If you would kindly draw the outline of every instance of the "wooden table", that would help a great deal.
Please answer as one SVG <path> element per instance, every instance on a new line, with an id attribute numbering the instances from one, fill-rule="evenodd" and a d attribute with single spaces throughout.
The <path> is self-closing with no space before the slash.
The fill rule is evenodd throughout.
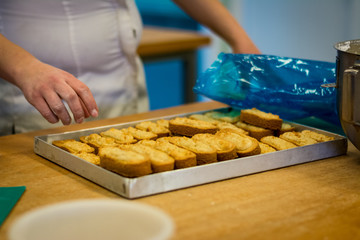
<path id="1" fill-rule="evenodd" d="M 176 59 L 180 59 L 183 63 L 184 79 L 184 103 L 196 102 L 196 96 L 193 92 L 192 88 L 194 87 L 197 76 L 197 50 L 202 47 L 209 45 L 211 40 L 209 36 L 193 31 L 176 29 L 153 27 L 144 27 L 142 38 L 138 49 L 138 53 L 144 62 L 163 61 Z"/>
<path id="2" fill-rule="evenodd" d="M 317 161 L 271 171 L 236 178 L 132 200 L 125 199 L 33 153 L 34 136 L 75 130 L 175 114 L 218 108 L 225 105 L 215 102 L 202 102 L 140 114 L 90 122 L 82 124 L 9 136 L 0 137 L 0 187 L 25 185 L 27 189 L 0 229 L 0 239 L 7 240 L 6 235 L 15 219 L 28 211 L 45 205 L 78 199 L 109 198 L 145 203 L 162 209 L 172 217 L 176 225 L 176 232 L 173 239 L 296 239 L 360 239 L 360 153 L 350 142 L 347 155 Z"/>

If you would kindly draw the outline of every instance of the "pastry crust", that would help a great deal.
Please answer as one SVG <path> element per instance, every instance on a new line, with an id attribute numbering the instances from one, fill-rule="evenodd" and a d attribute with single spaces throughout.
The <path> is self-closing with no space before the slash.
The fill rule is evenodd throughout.
<path id="1" fill-rule="evenodd" d="M 290 142 L 275 136 L 266 136 L 261 139 L 261 143 L 262 142 L 271 146 L 277 150 L 285 150 L 297 147 L 298 146 Z"/>
<path id="2" fill-rule="evenodd" d="M 196 154 L 190 151 L 175 145 L 166 141 L 165 141 L 143 140 L 139 142 L 139 144 L 143 144 L 164 152 L 174 158 L 175 162 L 175 169 L 179 169 L 183 168 L 192 167 L 197 165 L 196 156 Z"/>
<path id="3" fill-rule="evenodd" d="M 124 150 L 117 147 L 103 147 L 99 149 L 100 165 L 102 167 L 126 177 L 138 177 L 146 175 L 152 173 L 151 167 L 151 163 L 148 157 L 138 153 L 131 151 Z"/>
<path id="4" fill-rule="evenodd" d="M 298 146 L 302 146 L 314 144 L 318 143 L 317 141 L 312 138 L 306 136 L 298 132 L 288 132 L 281 134 L 279 137 L 283 139 L 293 143 Z"/>
<path id="5" fill-rule="evenodd" d="M 75 153 L 87 152 L 88 153 L 92 153 L 96 150 L 94 148 L 85 143 L 83 143 L 74 139 L 67 139 L 63 140 L 56 140 L 52 142 L 53 145 L 58 147 L 64 150 L 74 154 Z"/>
<path id="6" fill-rule="evenodd" d="M 219 129 L 214 124 L 205 121 L 192 119 L 184 117 L 176 117 L 178 118 L 171 119 L 169 122 L 169 130 L 170 130 L 172 134 L 177 135 L 184 136 L 188 136 L 190 137 L 196 134 L 201 133 L 209 133 L 214 134 Z"/>
<path id="7" fill-rule="evenodd" d="M 280 130 L 282 126 L 282 119 L 277 115 L 271 113 L 267 113 L 254 108 L 250 109 L 247 109 L 241 110 L 240 120 L 246 123 L 254 125 L 260 127 L 275 130 Z"/>
<path id="8" fill-rule="evenodd" d="M 238 157 L 243 157 L 255 155 L 260 154 L 261 151 L 258 142 L 255 138 L 250 137 L 246 135 L 238 134 L 234 132 L 229 129 L 223 129 L 218 131 L 215 135 L 234 144 L 236 148 L 236 150 Z"/>
<path id="9" fill-rule="evenodd" d="M 197 141 L 193 139 L 183 136 L 174 136 L 170 137 L 166 137 L 158 139 L 160 141 L 167 141 L 173 144 L 188 150 L 196 154 L 197 165 L 201 165 L 206 164 L 217 162 L 217 154 L 215 149 L 214 149 L 210 146 L 200 141 Z"/>
<path id="10" fill-rule="evenodd" d="M 173 170 L 174 168 L 174 159 L 170 156 L 164 152 L 158 150 L 152 147 L 136 143 L 138 144 L 134 144 L 120 145 L 120 148 L 124 150 L 133 151 L 148 157 L 150 159 L 152 171 L 155 173 Z"/>
<path id="11" fill-rule="evenodd" d="M 212 134 L 197 134 L 192 137 L 192 139 L 200 141 L 210 146 L 216 150 L 217 154 L 217 160 L 220 161 L 228 160 L 237 158 L 237 155 L 235 145 L 231 142 L 223 139 Z"/>

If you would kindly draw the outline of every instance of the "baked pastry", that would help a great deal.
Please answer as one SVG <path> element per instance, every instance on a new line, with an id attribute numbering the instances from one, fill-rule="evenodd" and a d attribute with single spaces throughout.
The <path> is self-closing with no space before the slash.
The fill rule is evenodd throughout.
<path id="1" fill-rule="evenodd" d="M 193 139 L 183 136 L 171 136 L 173 137 L 168 137 L 160 138 L 156 141 L 167 141 L 173 144 L 188 150 L 196 154 L 197 165 L 201 165 L 206 164 L 217 162 L 217 154 L 215 149 L 214 149 L 210 146 L 200 141 L 197 141 Z"/>
<path id="2" fill-rule="evenodd" d="M 131 134 L 127 132 L 123 129 L 118 129 L 112 128 L 99 134 L 104 137 L 109 137 L 114 138 L 116 143 L 121 144 L 129 144 L 137 142 L 137 141 Z"/>
<path id="3" fill-rule="evenodd" d="M 174 168 L 174 159 L 164 152 L 158 150 L 154 148 L 141 144 L 127 144 L 125 145 L 120 145 L 120 148 L 124 150 L 129 150 L 149 157 L 151 164 L 152 171 L 155 173 L 167 171 L 175 169 Z"/>
<path id="4" fill-rule="evenodd" d="M 115 140 L 114 138 L 108 137 L 104 137 L 98 134 L 94 133 L 87 136 L 82 136 L 80 137 L 80 141 L 87 144 L 95 149 L 95 153 L 97 154 L 98 150 L 100 147 L 109 146 L 116 146 L 118 145 Z"/>
<path id="5" fill-rule="evenodd" d="M 267 113 L 254 108 L 250 109 L 245 109 L 241 110 L 240 120 L 243 122 L 254 125 L 260 127 L 275 130 L 280 130 L 282 126 L 282 119 L 277 115 L 271 113 Z"/>
<path id="6" fill-rule="evenodd" d="M 237 158 L 237 155 L 235 145 L 232 143 L 223 139 L 212 134 L 196 134 L 191 138 L 197 141 L 197 140 L 205 143 L 212 147 L 212 148 L 216 150 L 217 154 L 217 160 L 220 161 L 228 160 Z"/>
<path id="7" fill-rule="evenodd" d="M 309 137 L 317 141 L 318 142 L 324 142 L 334 140 L 334 137 L 330 137 L 323 134 L 318 133 L 310 130 L 305 130 L 301 131 L 301 133 L 304 137 L 305 136 Z"/>
<path id="8" fill-rule="evenodd" d="M 159 136 L 158 135 L 152 132 L 150 132 L 134 128 L 135 127 L 129 127 L 122 130 L 129 134 L 133 136 L 136 140 L 143 140 L 147 139 L 148 140 L 155 139 Z"/>
<path id="9" fill-rule="evenodd" d="M 302 146 L 314 144 L 318 143 L 317 141 L 312 138 L 308 137 L 304 135 L 299 132 L 286 132 L 282 134 L 279 137 L 283 139 L 293 143 L 298 146 Z"/>
<path id="10" fill-rule="evenodd" d="M 233 129 L 238 132 L 242 134 L 248 135 L 249 133 L 245 130 L 236 126 L 233 124 L 229 122 L 217 120 L 203 114 L 192 114 L 194 115 L 190 115 L 189 118 L 199 120 L 206 121 L 211 123 L 217 126 L 218 129 L 222 129 L 229 128 Z"/>
<path id="11" fill-rule="evenodd" d="M 170 120 L 169 123 L 169 130 L 170 130 L 172 134 L 177 135 L 184 136 L 188 136 L 190 137 L 196 134 L 201 133 L 210 133 L 214 134 L 218 129 L 214 124 L 205 121 L 192 119 L 184 117 L 177 117 L 175 118 Z"/>
<path id="12" fill-rule="evenodd" d="M 74 155 L 86 161 L 96 165 L 99 166 L 100 166 L 100 157 L 97 155 L 93 153 L 83 152 L 79 152 L 81 153 L 74 153 Z"/>
<path id="13" fill-rule="evenodd" d="M 240 121 L 235 124 L 235 125 L 240 128 L 243 129 L 249 133 L 249 136 L 253 137 L 258 140 L 260 141 L 261 138 L 266 136 L 270 136 L 274 135 L 274 130 L 264 128 L 255 126 L 241 121 Z"/>
<path id="14" fill-rule="evenodd" d="M 224 129 L 232 129 L 233 131 L 233 132 L 245 135 L 249 135 L 249 132 L 231 123 L 225 122 L 219 122 L 215 125 L 217 126 L 219 130 Z"/>
<path id="15" fill-rule="evenodd" d="M 158 125 L 168 129 L 169 127 L 169 120 L 165 119 L 160 119 L 156 121 L 156 125 L 157 123 Z"/>
<path id="16" fill-rule="evenodd" d="M 271 146 L 277 150 L 284 150 L 294 148 L 298 146 L 290 142 L 275 136 L 266 136 L 261 139 L 261 143 L 262 142 Z"/>
<path id="17" fill-rule="evenodd" d="M 288 123 L 285 123 L 283 122 L 280 130 L 277 130 L 275 134 L 276 136 L 280 136 L 282 134 L 286 132 L 290 132 L 295 131 L 295 127 Z"/>
<path id="18" fill-rule="evenodd" d="M 263 143 L 264 142 L 259 142 L 260 150 L 261 150 L 261 154 L 269 153 L 272 152 L 276 152 L 276 149 L 267 144 Z"/>
<path id="19" fill-rule="evenodd" d="M 58 147 L 66 151 L 74 154 L 75 153 L 87 152 L 88 153 L 92 153 L 96 150 L 94 148 L 85 143 L 83 143 L 74 139 L 67 139 L 63 140 L 56 140 L 52 142 L 53 145 Z"/>
<path id="20" fill-rule="evenodd" d="M 151 163 L 148 157 L 138 153 L 131 151 L 121 149 L 117 147 L 103 147 L 99 149 L 100 166 L 106 169 L 117 173 L 123 176 L 128 177 L 138 177 L 146 175 L 152 173 L 151 167 Z"/>
<path id="21" fill-rule="evenodd" d="M 144 122 L 137 123 L 135 127 L 138 129 L 145 131 L 151 132 L 156 134 L 158 138 L 159 137 L 164 137 L 169 135 L 170 133 L 169 129 L 168 128 L 158 124 L 154 122 L 148 121 L 144 121 Z"/>
<path id="22" fill-rule="evenodd" d="M 240 134 L 234 132 L 230 129 L 223 129 L 218 131 L 215 135 L 234 144 L 236 148 L 236 150 L 238 157 L 243 157 L 255 155 L 260 154 L 261 150 L 257 140 L 254 138 L 250 137 L 246 135 Z"/>
<path id="23" fill-rule="evenodd" d="M 139 144 L 143 144 L 164 152 L 171 156 L 175 161 L 175 168 L 178 169 L 196 166 L 197 162 L 195 153 L 175 145 L 166 141 L 144 140 L 138 142 Z"/>

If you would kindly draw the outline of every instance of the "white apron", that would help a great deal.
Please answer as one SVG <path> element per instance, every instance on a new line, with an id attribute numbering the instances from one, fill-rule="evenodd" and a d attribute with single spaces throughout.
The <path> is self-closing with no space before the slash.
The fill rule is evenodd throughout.
<path id="1" fill-rule="evenodd" d="M 136 54 L 136 50 L 141 37 L 142 25 L 138 11 L 133 0 L 0 0 L 0 32 L 11 41 L 25 49 L 42 61 L 71 73 L 86 84 L 90 89 L 94 96 L 99 108 L 99 118 L 108 118 L 140 112 L 148 111 L 148 100 L 144 76 L 143 67 L 139 58 Z M 4 80 L 0 79 L 0 135 L 30 131 L 38 129 L 60 126 L 62 123 L 52 124 L 48 123 L 34 107 L 28 103 L 22 93 L 18 88 Z"/>

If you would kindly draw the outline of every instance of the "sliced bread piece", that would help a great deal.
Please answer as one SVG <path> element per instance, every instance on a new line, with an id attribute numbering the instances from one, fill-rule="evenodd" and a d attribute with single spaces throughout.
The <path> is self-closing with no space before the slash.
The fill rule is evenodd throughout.
<path id="1" fill-rule="evenodd" d="M 110 137 L 115 139 L 116 143 L 121 144 L 129 144 L 134 143 L 137 141 L 131 134 L 127 132 L 123 129 L 119 129 L 111 128 L 108 130 L 100 133 L 101 136 L 106 137 Z"/>
<path id="2" fill-rule="evenodd" d="M 286 132 L 282 134 L 279 137 L 283 139 L 293 143 L 298 146 L 304 146 L 318 143 L 317 141 L 312 138 L 308 137 L 304 135 L 299 132 Z"/>
<path id="3" fill-rule="evenodd" d="M 237 158 L 237 154 L 236 149 L 234 144 L 219 137 L 212 134 L 197 134 L 192 137 L 192 139 L 197 140 L 203 142 L 207 144 L 216 150 L 217 154 L 217 160 L 220 161 L 228 160 Z"/>
<path id="4" fill-rule="evenodd" d="M 74 139 L 66 139 L 64 140 L 56 140 L 52 142 L 53 145 L 58 147 L 68 152 L 73 153 L 79 153 L 83 152 L 92 153 L 96 150 L 94 148 L 85 143 L 83 143 Z"/>
<path id="5" fill-rule="evenodd" d="M 262 111 L 255 108 L 251 108 L 253 109 L 245 109 L 241 110 L 240 120 L 243 122 L 254 125 L 260 127 L 275 130 L 280 130 L 282 126 L 282 119 L 277 115 L 271 113 L 267 113 Z"/>
<path id="6" fill-rule="evenodd" d="M 275 136 L 266 136 L 261 139 L 261 143 L 262 142 L 271 146 L 277 150 L 285 150 L 298 147 L 294 144 L 290 142 Z"/>
<path id="7" fill-rule="evenodd" d="M 169 129 L 165 127 L 154 122 L 148 121 L 143 121 L 145 122 L 141 122 L 136 125 L 135 128 L 145 131 L 151 132 L 157 134 L 157 137 L 164 137 L 169 135 L 170 133 Z"/>
<path id="8" fill-rule="evenodd" d="M 190 151 L 183 148 L 177 146 L 169 142 L 165 141 L 145 140 L 143 140 L 138 143 L 140 144 L 144 144 L 166 153 L 173 157 L 175 161 L 175 168 L 178 169 L 196 166 L 197 164 L 196 158 L 196 154 Z"/>
<path id="9" fill-rule="evenodd" d="M 100 166 L 106 169 L 117 173 L 123 176 L 128 177 L 138 177 L 146 175 L 152 173 L 151 167 L 151 163 L 148 157 L 133 151 L 124 150 L 117 147 L 103 147 L 99 149 Z"/>
<path id="10" fill-rule="evenodd" d="M 260 154 L 260 147 L 257 140 L 254 138 L 250 137 L 246 135 L 240 134 L 234 132 L 230 129 L 223 129 L 218 131 L 215 135 L 230 142 L 231 142 L 235 145 L 238 156 L 239 157 L 243 157 L 255 155 Z"/>
<path id="11" fill-rule="evenodd" d="M 205 121 L 192 119 L 184 117 L 177 117 L 175 118 L 170 120 L 169 123 L 169 129 L 173 135 L 188 136 L 190 137 L 196 134 L 201 133 L 210 133 L 214 134 L 218 129 L 214 124 Z"/>
<path id="12" fill-rule="evenodd" d="M 255 126 L 241 121 L 240 121 L 235 124 L 235 125 L 240 128 L 243 129 L 249 133 L 249 136 L 256 138 L 258 140 L 260 140 L 262 137 L 274 135 L 274 130 L 264 128 Z"/>
<path id="13" fill-rule="evenodd" d="M 152 171 L 155 173 L 173 170 L 174 168 L 174 159 L 167 154 L 152 147 L 141 144 L 127 144 L 125 145 L 120 145 L 120 148 L 124 150 L 130 150 L 149 157 L 151 164 Z"/>
<path id="14" fill-rule="evenodd" d="M 160 138 L 156 141 L 167 141 L 173 144 L 188 150 L 196 154 L 197 165 L 207 164 L 210 163 L 217 162 L 217 154 L 215 149 L 214 149 L 210 146 L 200 141 L 197 141 L 184 136 L 171 136 L 173 137 L 168 137 Z"/>

